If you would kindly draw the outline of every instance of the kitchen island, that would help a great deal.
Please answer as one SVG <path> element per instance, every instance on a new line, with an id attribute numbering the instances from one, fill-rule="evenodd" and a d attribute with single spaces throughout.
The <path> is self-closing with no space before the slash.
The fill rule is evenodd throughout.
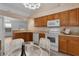
<path id="1" fill-rule="evenodd" d="M 46 30 L 47 31 L 43 30 L 44 31 L 36 30 L 14 30 L 13 33 L 13 39 L 17 39 L 20 38 L 24 39 L 25 43 L 27 41 L 33 41 L 34 36 L 32 35 L 36 33 L 39 34 L 38 39 L 43 38 L 45 38 L 45 33 L 48 31 Z M 35 37 L 36 37 L 36 36 L 35 35 Z"/>

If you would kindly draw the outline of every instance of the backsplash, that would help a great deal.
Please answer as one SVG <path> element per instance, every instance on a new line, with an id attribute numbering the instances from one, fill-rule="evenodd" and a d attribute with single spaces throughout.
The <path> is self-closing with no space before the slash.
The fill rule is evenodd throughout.
<path id="1" fill-rule="evenodd" d="M 62 32 L 64 28 L 68 29 L 66 28 L 70 29 L 71 33 L 78 34 L 79 34 L 79 27 L 65 27 L 61 27 L 61 32 Z"/>

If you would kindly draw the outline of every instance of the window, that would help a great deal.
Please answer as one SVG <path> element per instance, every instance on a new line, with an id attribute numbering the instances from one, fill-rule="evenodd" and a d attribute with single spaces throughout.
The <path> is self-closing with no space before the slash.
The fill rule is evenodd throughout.
<path id="1" fill-rule="evenodd" d="M 5 23 L 5 27 L 11 28 L 11 23 Z"/>

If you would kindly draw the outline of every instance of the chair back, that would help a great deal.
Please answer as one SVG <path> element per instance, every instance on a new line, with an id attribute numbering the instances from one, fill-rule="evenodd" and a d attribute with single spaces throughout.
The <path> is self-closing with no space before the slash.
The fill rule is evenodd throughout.
<path id="1" fill-rule="evenodd" d="M 44 49 L 48 51 L 50 55 L 50 40 L 45 38 L 40 38 L 40 41 L 39 46 Z"/>

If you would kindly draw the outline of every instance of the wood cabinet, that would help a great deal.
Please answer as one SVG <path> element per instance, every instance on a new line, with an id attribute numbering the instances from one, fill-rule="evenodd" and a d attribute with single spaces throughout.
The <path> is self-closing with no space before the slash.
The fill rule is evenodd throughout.
<path id="1" fill-rule="evenodd" d="M 69 25 L 72 26 L 77 26 L 78 25 L 77 14 L 77 9 L 73 9 L 69 11 Z"/>
<path id="2" fill-rule="evenodd" d="M 78 25 L 79 27 L 79 7 L 77 10 L 77 15 Z"/>
<path id="3" fill-rule="evenodd" d="M 54 20 L 54 14 L 50 14 L 52 15 L 48 15 L 47 18 L 49 20 Z"/>
<path id="4" fill-rule="evenodd" d="M 42 16 L 44 17 L 35 18 L 35 27 L 46 27 L 47 25 L 47 17 L 46 16 Z"/>
<path id="5" fill-rule="evenodd" d="M 57 13 L 45 16 L 39 17 L 40 18 L 35 18 L 35 26 L 38 27 L 46 27 L 47 23 L 47 21 L 51 20 L 60 19 L 60 22 L 61 26 L 79 26 L 79 8 L 75 8 L 75 9 L 70 10 Z"/>
<path id="6" fill-rule="evenodd" d="M 56 13 L 55 15 L 54 13 L 54 19 L 60 19 L 60 13 Z"/>
<path id="7" fill-rule="evenodd" d="M 79 56 L 79 37 L 66 36 L 59 36 L 59 51 L 62 52 L 72 55 Z"/>
<path id="8" fill-rule="evenodd" d="M 62 52 L 67 53 L 67 37 L 65 36 L 59 36 L 59 51 Z"/>
<path id="9" fill-rule="evenodd" d="M 79 37 L 69 37 L 70 39 L 68 41 L 68 48 L 67 46 L 68 50 L 68 54 L 79 56 Z"/>
<path id="10" fill-rule="evenodd" d="M 13 39 L 17 39 L 20 38 L 24 39 L 25 43 L 27 41 L 32 41 L 33 39 L 33 33 L 31 32 L 18 32 L 20 33 L 14 32 L 13 35 Z"/>
<path id="11" fill-rule="evenodd" d="M 40 27 L 46 27 L 47 25 L 47 16 L 43 16 L 45 17 L 42 17 L 41 22 L 42 20 L 42 26 Z"/>
<path id="12" fill-rule="evenodd" d="M 60 21 L 60 25 L 63 26 L 68 26 L 69 24 L 69 15 L 68 11 L 63 11 L 65 12 L 60 12 L 60 18 L 59 16 Z"/>
<path id="13" fill-rule="evenodd" d="M 41 19 L 39 18 L 35 18 L 34 22 L 35 20 L 35 27 L 41 27 Z"/>

